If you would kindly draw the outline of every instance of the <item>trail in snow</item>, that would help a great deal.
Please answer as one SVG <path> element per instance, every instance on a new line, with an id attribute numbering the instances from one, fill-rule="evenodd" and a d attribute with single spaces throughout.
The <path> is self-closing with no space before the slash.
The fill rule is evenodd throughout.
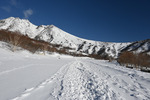
<path id="1" fill-rule="evenodd" d="M 63 75 L 67 72 L 69 66 L 72 62 L 69 64 L 67 64 L 61 67 L 59 71 L 50 78 L 45 80 L 46 81 L 41 82 L 41 84 L 40 84 L 35 87 L 30 88 L 25 90 L 21 95 L 16 97 L 17 98 L 11 99 L 14 100 L 19 100 L 28 99 L 28 95 L 29 96 L 32 96 L 30 97 L 29 98 L 29 100 L 31 99 L 32 100 L 32 99 L 35 100 L 43 100 L 41 99 L 45 100 L 45 98 L 49 98 L 50 92 L 52 92 L 54 88 L 54 87 L 59 86 L 59 83 L 60 79 L 63 79 Z M 42 94 L 43 95 L 38 95 L 38 94 Z M 51 97 L 54 99 L 56 98 Z M 58 81 L 58 85 L 57 83 Z M 48 94 L 48 97 L 47 96 Z"/>
<path id="2" fill-rule="evenodd" d="M 140 72 L 121 68 L 113 64 L 109 64 L 108 62 L 102 62 L 94 60 L 82 60 L 80 61 L 75 61 L 65 65 L 52 77 L 46 80 L 40 84 L 35 87 L 30 88 L 25 91 L 19 96 L 18 96 L 12 100 L 141 100 L 141 99 L 145 100 L 149 100 L 150 98 L 150 79 L 149 77 L 145 77 L 146 73 L 145 75 Z"/>
<path id="3" fill-rule="evenodd" d="M 0 76 L 1 75 L 12 72 L 18 70 L 30 67 L 34 66 L 38 66 L 40 64 L 29 64 L 31 65 L 22 66 L 18 68 L 13 68 L 13 69 L 0 72 Z M 43 65 L 45 65 L 44 63 Z"/>
<path id="4" fill-rule="evenodd" d="M 60 59 L 59 58 L 58 60 L 58 55 L 43 55 L 45 56 L 39 55 L 34 55 L 27 52 L 19 53 L 13 53 L 0 49 L 0 89 L 0 100 L 10 100 L 10 99 L 22 94 L 22 92 L 28 89 L 36 86 L 42 82 L 43 81 L 54 75 L 62 66 L 69 62 L 74 60 L 74 58 L 69 56 L 63 56 L 59 57 Z"/>

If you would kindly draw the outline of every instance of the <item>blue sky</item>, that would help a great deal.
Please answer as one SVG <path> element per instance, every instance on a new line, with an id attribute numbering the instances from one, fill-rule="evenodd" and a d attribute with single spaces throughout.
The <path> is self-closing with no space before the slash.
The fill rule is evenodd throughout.
<path id="1" fill-rule="evenodd" d="M 79 37 L 88 39 L 93 40 L 109 42 L 125 42 L 142 40 L 150 38 L 150 1 L 148 0 L 0 0 L 0 19 L 2 19 L 10 17 L 10 16 L 24 18 L 29 19 L 33 24 L 38 25 L 43 25 L 41 24 L 48 25 L 53 24 L 58 27 L 69 33 Z"/>

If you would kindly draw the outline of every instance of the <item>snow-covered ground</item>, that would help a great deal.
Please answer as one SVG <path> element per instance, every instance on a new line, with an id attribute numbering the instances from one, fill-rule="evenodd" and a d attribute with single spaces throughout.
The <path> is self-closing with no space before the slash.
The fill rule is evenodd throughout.
<path id="1" fill-rule="evenodd" d="M 25 51 L 23 52 L 17 52 L 13 53 L 4 49 L 0 49 L 0 100 L 150 100 L 150 74 L 142 72 L 132 69 L 128 69 L 118 65 L 114 63 L 109 63 L 108 61 L 98 60 L 87 58 L 74 57 L 61 55 L 33 55 Z"/>
<path id="2" fill-rule="evenodd" d="M 8 99 L 14 98 L 18 95 L 19 95 L 24 91 L 29 88 L 34 87 L 39 84 L 46 79 L 50 77 L 54 74 L 64 65 L 69 62 L 70 62 L 74 60 L 72 57 L 67 58 L 69 57 L 65 56 L 60 57 L 56 55 L 51 56 L 37 55 L 33 55 L 27 52 L 17 53 L 12 53 L 12 52 L 0 49 L 0 100 L 10 100 Z"/>

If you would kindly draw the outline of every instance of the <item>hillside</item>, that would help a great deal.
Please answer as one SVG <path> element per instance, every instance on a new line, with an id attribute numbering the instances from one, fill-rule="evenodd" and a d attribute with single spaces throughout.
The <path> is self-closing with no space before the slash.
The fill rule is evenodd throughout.
<path id="1" fill-rule="evenodd" d="M 17 31 L 24 35 L 28 35 L 30 38 L 39 40 L 43 40 L 50 43 L 54 44 L 58 44 L 63 46 L 68 47 L 75 49 L 74 53 L 75 52 L 78 52 L 86 54 L 93 54 L 102 55 L 106 55 L 114 57 L 117 57 L 121 50 L 125 49 L 127 46 L 131 44 L 132 43 L 117 43 L 103 42 L 88 40 L 77 37 L 70 34 L 60 29 L 53 25 L 46 25 L 48 26 L 42 25 L 38 26 L 34 25 L 30 22 L 28 20 L 17 18 L 11 17 L 0 21 L 0 29 L 6 29 L 6 30 L 14 32 Z"/>

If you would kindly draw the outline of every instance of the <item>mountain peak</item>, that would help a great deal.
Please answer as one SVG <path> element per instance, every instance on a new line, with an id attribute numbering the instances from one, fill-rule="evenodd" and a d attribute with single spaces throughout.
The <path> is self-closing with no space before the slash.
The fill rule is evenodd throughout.
<path id="1" fill-rule="evenodd" d="M 9 17 L 7 18 L 2 20 L 13 20 L 17 18 L 14 17 Z"/>
<path id="2" fill-rule="evenodd" d="M 10 17 L 3 20 L 8 21 L 26 21 L 32 23 L 27 19 L 21 19 L 18 17 Z"/>

